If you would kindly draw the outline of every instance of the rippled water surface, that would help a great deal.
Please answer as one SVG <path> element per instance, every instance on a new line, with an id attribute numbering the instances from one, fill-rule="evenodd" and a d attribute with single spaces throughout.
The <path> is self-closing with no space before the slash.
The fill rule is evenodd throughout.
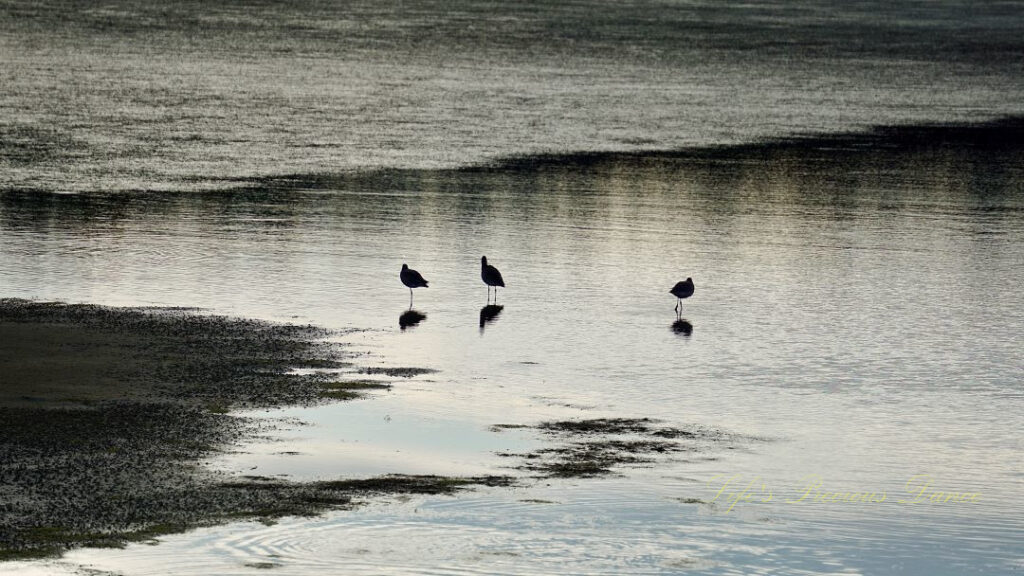
<path id="1" fill-rule="evenodd" d="M 238 524 L 165 537 L 160 545 L 71 552 L 60 563 L 0 564 L 0 572 L 72 572 L 83 566 L 129 574 L 282 573 L 427 573 L 1000 574 L 1024 570 L 1024 363 L 1020 352 L 1024 322 L 1024 130 L 1019 119 L 961 128 L 905 129 L 791 142 L 776 137 L 915 121 L 985 120 L 1022 111 L 1021 12 L 1013 2 L 968 11 L 940 1 L 879 10 L 830 3 L 601 5 L 531 3 L 522 11 L 460 2 L 451 11 L 419 2 L 388 9 L 355 3 L 340 12 L 316 3 L 154 9 L 126 1 L 85 10 L 65 21 L 34 5 L 7 2 L 1 39 L 0 295 L 116 305 L 193 306 L 215 312 L 328 326 L 353 354 L 354 368 L 412 366 L 435 370 L 410 378 L 372 376 L 394 386 L 353 403 L 260 413 L 282 427 L 271 441 L 257 440 L 207 465 L 229 471 L 305 479 L 385 473 L 510 473 L 500 452 L 530 450 L 551 441 L 528 430 L 493 431 L 494 424 L 529 424 L 560 418 L 652 417 L 672 426 L 700 425 L 740 434 L 745 440 L 599 479 L 544 481 L 447 497 L 415 497 L 274 525 Z M 431 287 L 415 291 L 414 308 L 426 318 L 403 328 L 410 295 L 397 277 L 403 262 L 423 273 Z M 478 271 L 482 254 L 502 271 L 507 285 L 491 309 Z M 689 275 L 697 286 L 677 322 L 669 287 Z M 887 494 L 884 502 L 811 502 L 820 492 Z M 976 495 L 971 502 L 927 502 L 937 492 Z M 480 162 L 535 152 L 581 153 L 486 163 Z"/>
<path id="2" fill-rule="evenodd" d="M 489 426 L 566 417 L 655 417 L 674 425 L 704 424 L 755 438 L 733 450 L 714 450 L 607 480 L 546 483 L 449 499 L 416 499 L 310 521 L 218 528 L 170 538 L 161 547 L 69 554 L 70 559 L 133 573 L 159 573 L 172 563 L 186 571 L 246 571 L 245 563 L 271 562 L 298 574 L 319 563 L 345 565 L 346 571 L 535 572 L 672 572 L 692 566 L 709 571 L 988 573 L 1019 568 L 1022 550 L 1020 329 L 1024 305 L 1018 282 L 1024 249 L 1021 151 L 1013 146 L 982 150 L 970 139 L 945 145 L 907 144 L 894 136 L 766 146 L 678 155 L 587 157 L 482 170 L 386 172 L 226 193 L 123 193 L 68 196 L 8 191 L 2 195 L 2 279 L 6 295 L 115 304 L 187 305 L 272 319 L 309 321 L 339 329 L 358 366 L 418 366 L 438 371 L 410 378 L 387 378 L 393 389 L 354 403 L 268 414 L 288 424 L 278 441 L 252 445 L 211 464 L 240 472 L 308 478 L 395 472 L 452 473 L 508 472 L 495 453 L 543 444 L 526 431 L 493 432 Z M 416 292 L 414 306 L 427 318 L 402 330 L 399 320 L 410 305 L 397 273 L 403 261 L 422 271 L 432 285 Z M 824 492 L 887 492 L 886 503 L 798 503 L 813 476 Z M 482 253 L 506 276 L 497 317 L 480 318 L 487 296 L 478 271 Z M 686 274 L 698 287 L 681 311 L 693 331 L 678 334 L 669 287 Z M 932 491 L 980 493 L 975 503 L 899 503 L 927 483 Z M 753 481 L 754 500 L 729 508 L 728 494 Z M 982 141 L 1002 141 L 1005 130 L 984 127 Z M 182 546 L 191 551 L 188 563 L 178 565 Z"/>
<path id="3" fill-rule="evenodd" d="M 1024 96 L 1024 18 L 1021 3 L 781 1 L 772 2 L 547 0 L 508 3 L 463 0 L 215 2 L 118 0 L 73 8 L 56 1 L 7 0 L 0 5 L 0 186 L 52 190 L 218 188 L 228 179 L 257 175 L 323 172 L 381 166 L 426 168 L 464 165 L 513 154 L 594 150 L 665 149 L 686 145 L 747 142 L 755 138 L 797 132 L 825 132 L 899 122 L 986 118 L 993 114 L 1019 113 Z"/>

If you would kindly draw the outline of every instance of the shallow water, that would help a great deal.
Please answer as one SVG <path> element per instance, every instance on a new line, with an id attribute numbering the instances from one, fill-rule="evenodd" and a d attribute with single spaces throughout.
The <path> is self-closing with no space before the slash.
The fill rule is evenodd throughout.
<path id="1" fill-rule="evenodd" d="M 396 472 L 458 474 L 510 472 L 496 452 L 526 450 L 549 441 L 528 431 L 491 431 L 493 424 L 528 424 L 556 418 L 655 417 L 675 426 L 698 424 L 742 434 L 749 439 L 608 479 L 544 482 L 449 497 L 403 499 L 319 518 L 219 527 L 163 538 L 161 546 L 70 553 L 62 564 L 0 564 L 0 572 L 72 572 L 82 565 L 129 574 L 253 574 L 264 561 L 281 573 L 560 573 L 995 574 L 1024 569 L 1021 327 L 1024 323 L 1024 180 L 1021 130 L 992 123 L 977 138 L 955 131 L 723 147 L 773 137 L 915 121 L 938 122 L 1021 114 L 1024 86 L 1020 5 L 795 3 L 724 5 L 704 3 L 532 3 L 520 11 L 495 5 L 349 4 L 342 10 L 309 2 L 210 7 L 113 2 L 72 15 L 14 1 L 0 20 L 0 295 L 119 305 L 197 306 L 215 312 L 336 327 L 359 367 L 412 366 L 438 370 L 412 378 L 385 378 L 394 388 L 348 404 L 267 413 L 285 427 L 273 442 L 255 442 L 208 465 L 241 473 L 313 478 Z M 483 169 L 450 169 L 523 153 L 680 148 L 681 153 L 527 158 Z M 887 493 L 886 503 L 797 502 L 813 476 L 825 491 Z M 431 288 L 416 290 L 414 308 L 427 317 L 402 330 L 409 294 L 397 278 L 403 261 L 424 274 Z M 478 275 L 481 254 L 501 269 L 506 281 L 495 316 Z M 931 491 L 980 493 L 975 503 L 899 503 L 928 480 Z M 677 332 L 669 287 L 688 275 L 698 288 L 682 308 L 689 332 Z M 733 477 L 757 492 L 732 508 L 721 483 Z"/>
<path id="2" fill-rule="evenodd" d="M 163 546 L 69 554 L 71 560 L 131 574 L 156 573 L 190 549 L 190 572 L 248 570 L 243 564 L 270 560 L 297 574 L 313 563 L 344 563 L 349 571 L 443 572 L 675 572 L 693 563 L 701 571 L 989 573 L 1019 568 L 1022 552 L 1020 328 L 1024 306 L 1018 284 L 1024 249 L 1021 151 L 1013 146 L 983 151 L 966 142 L 920 147 L 852 140 L 844 151 L 828 142 L 708 152 L 689 156 L 603 157 L 483 171 L 404 171 L 312 182 L 305 187 L 212 194 L 2 195 L 1 276 L 6 295 L 115 304 L 187 305 L 272 319 L 308 321 L 340 329 L 359 366 L 419 366 L 439 371 L 410 378 L 383 378 L 395 386 L 356 403 L 270 414 L 306 420 L 275 443 L 250 446 L 211 465 L 241 472 L 306 478 L 396 472 L 463 474 L 504 471 L 495 453 L 545 442 L 525 431 L 493 433 L 489 426 L 567 417 L 650 416 L 674 425 L 703 424 L 753 437 L 734 450 L 713 450 L 607 481 L 560 482 L 448 499 L 430 498 L 274 526 L 225 527 L 169 538 Z M 478 270 L 481 253 L 502 270 L 508 287 L 498 293 L 501 314 L 480 326 L 486 295 Z M 888 493 L 885 504 L 797 502 L 813 474 L 824 491 Z M 402 261 L 420 270 L 432 285 L 416 292 L 414 306 L 427 318 L 403 331 L 398 319 L 408 308 L 408 292 L 397 279 Z M 698 290 L 682 307 L 693 332 L 678 335 L 669 287 L 683 275 L 693 276 Z M 907 503 L 924 481 L 934 490 L 979 493 L 977 502 Z M 737 484 L 756 479 L 754 500 L 730 508 L 720 484 L 735 474 Z"/>

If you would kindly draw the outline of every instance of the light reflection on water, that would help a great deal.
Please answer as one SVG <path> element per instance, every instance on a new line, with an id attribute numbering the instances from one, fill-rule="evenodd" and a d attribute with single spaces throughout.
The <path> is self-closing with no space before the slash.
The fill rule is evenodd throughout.
<path id="1" fill-rule="evenodd" d="M 222 313 L 360 329 L 341 336 L 362 365 L 418 366 L 439 369 L 352 404 L 282 412 L 311 422 L 284 433 L 286 441 L 248 446 L 214 465 L 255 473 L 306 477 L 423 471 L 464 474 L 495 470 L 494 450 L 536 445 L 530 434 L 492 433 L 489 426 L 570 417 L 651 416 L 673 425 L 704 424 L 766 440 L 605 481 L 560 482 L 446 498 L 428 498 L 273 525 L 234 525 L 168 537 L 162 546 L 72 553 L 69 559 L 130 574 L 254 573 L 253 563 L 281 564 L 274 572 L 304 574 L 315 568 L 344 573 L 829 573 L 988 574 L 1023 570 L 1021 327 L 1024 323 L 1022 153 L 978 143 L 949 147 L 840 140 L 821 150 L 753 145 L 744 152 L 515 165 L 505 170 L 430 171 L 521 153 L 674 148 L 904 122 L 985 118 L 1022 112 L 1021 11 L 1016 3 L 684 2 L 375 2 L 143 3 L 117 0 L 73 10 L 14 0 L 0 23 L 0 295 L 110 304 L 199 306 Z M 781 493 L 795 494 L 810 473 L 834 490 L 900 490 L 911 475 L 931 474 L 942 490 L 980 491 L 985 497 L 971 507 L 745 504 L 731 512 L 675 499 L 711 499 L 715 474 L 758 477 Z M 397 279 L 403 261 L 424 273 L 432 287 L 416 292 L 416 308 L 427 317 L 400 329 L 409 294 Z M 488 310 L 477 265 L 484 254 L 503 271 L 502 311 Z M 698 284 L 677 326 L 668 287 L 688 275 Z M 0 564 L 0 572 L 55 572 L 60 566 Z M 424 168 L 338 176 L 324 173 L 384 166 Z M 250 190 L 189 194 L 234 183 L 253 184 Z M 250 177 L 295 174 L 268 186 Z M 50 192 L 118 190 L 75 197 Z"/>
<path id="2" fill-rule="evenodd" d="M 1012 2 L 974 4 L 968 9 L 958 2 L 860 4 L 832 0 L 743 3 L 582 0 L 570 3 L 546 0 L 504 4 L 468 0 L 328 3 L 285 1 L 239 4 L 143 3 L 120 0 L 78 11 L 43 3 L 12 0 L 0 23 L 0 104 L 5 114 L 0 129 L 0 187 L 54 191 L 212 189 L 231 179 L 256 175 L 316 173 L 381 166 L 430 168 L 462 166 L 512 154 L 590 150 L 666 149 L 704 144 L 737 143 L 797 132 L 827 133 L 878 124 L 974 119 L 1019 112 L 1024 93 L 1020 9 Z"/>
<path id="3" fill-rule="evenodd" d="M 673 574 L 683 572 L 734 574 L 764 573 L 865 574 L 906 572 L 935 574 L 1000 573 L 1010 567 L 1001 558 L 1015 533 L 1007 527 L 970 519 L 937 532 L 920 529 L 928 517 L 886 510 L 852 516 L 856 522 L 831 516 L 804 518 L 779 509 L 757 504 L 738 514 L 724 515 L 707 505 L 683 503 L 673 497 L 685 491 L 664 492 L 633 480 L 590 481 L 587 485 L 557 482 L 518 491 L 490 490 L 456 498 L 420 499 L 332 514 L 318 519 L 288 519 L 276 525 L 240 524 L 169 537 L 158 547 L 134 546 L 125 552 L 73 552 L 67 560 L 99 568 L 116 566 L 130 574 L 158 574 L 172 564 L 179 573 L 249 574 L 256 563 L 273 564 L 277 573 L 300 574 L 315 571 L 354 573 L 507 574 L 561 573 L 566 574 Z"/>
<path id="4" fill-rule="evenodd" d="M 488 423 L 479 421 L 480 414 L 467 419 L 464 415 L 437 414 L 422 407 L 418 400 L 423 394 L 412 389 L 411 393 L 371 395 L 372 400 L 347 402 L 314 408 L 294 408 L 241 414 L 275 423 L 278 429 L 268 435 L 272 441 L 259 440 L 241 445 L 230 454 L 208 463 L 212 468 L 250 475 L 283 476 L 298 480 L 325 479 L 344 477 L 366 477 L 392 473 L 445 475 L 455 473 L 466 475 L 509 474 L 510 461 L 497 454 L 528 450 L 539 444 L 533 436 L 517 430 L 492 432 Z"/>
<path id="5" fill-rule="evenodd" d="M 282 573 L 303 573 L 312 566 L 343 566 L 350 573 L 396 572 L 739 572 L 990 573 L 1020 567 L 1022 401 L 1019 327 L 1024 324 L 1024 297 L 1018 288 L 1024 245 L 1020 170 L 992 170 L 991 166 L 1020 166 L 1020 151 L 888 150 L 885 155 L 763 148 L 755 162 L 611 157 L 581 164 L 486 171 L 415 171 L 344 177 L 304 189 L 215 193 L 64 196 L 10 192 L 0 194 L 0 274 L 4 295 L 113 304 L 193 305 L 230 313 L 361 330 L 341 335 L 361 366 L 418 366 L 438 373 L 391 381 L 395 388 L 354 404 L 283 412 L 313 422 L 286 434 L 292 439 L 227 457 L 223 465 L 254 473 L 307 477 L 384 472 L 492 473 L 500 463 L 489 452 L 529 445 L 538 439 L 490 432 L 488 426 L 568 417 L 649 416 L 677 425 L 704 424 L 764 439 L 724 453 L 711 453 L 611 480 L 548 483 L 450 498 L 428 498 L 273 526 L 230 526 L 170 537 L 162 547 L 71 553 L 69 559 L 133 574 L 157 573 L 172 562 L 181 573 L 246 572 L 246 562 L 278 562 Z M 743 503 L 733 511 L 673 499 L 712 499 L 718 473 L 754 479 L 791 498 L 813 473 L 826 491 L 885 491 L 903 498 L 908 478 L 928 473 L 937 490 L 982 493 L 976 504 L 902 505 Z M 505 276 L 501 315 L 479 329 L 486 293 L 477 268 L 483 253 Z M 416 293 L 416 308 L 428 316 L 416 326 L 401 331 L 408 295 L 397 275 L 406 261 L 432 283 Z M 692 275 L 698 289 L 682 306 L 692 335 L 674 334 L 672 283 Z"/>

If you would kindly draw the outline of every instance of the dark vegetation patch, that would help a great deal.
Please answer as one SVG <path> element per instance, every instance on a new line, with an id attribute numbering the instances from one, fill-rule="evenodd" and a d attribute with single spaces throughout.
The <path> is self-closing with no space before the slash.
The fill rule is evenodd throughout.
<path id="1" fill-rule="evenodd" d="M 339 400 L 348 400 L 363 397 L 367 391 L 383 390 L 391 390 L 391 385 L 386 383 L 368 380 L 347 380 L 345 381 L 334 381 L 326 382 L 322 385 L 321 396 L 327 398 Z"/>
<path id="2" fill-rule="evenodd" d="M 537 426 L 539 430 L 550 432 L 562 432 L 576 434 L 609 434 L 640 433 L 649 432 L 654 421 L 648 418 L 636 419 L 616 418 L 614 419 L 598 419 L 555 421 L 542 423 Z"/>
<path id="3" fill-rule="evenodd" d="M 323 373 L 293 374 L 295 367 L 334 367 L 344 365 L 340 348 L 322 340 L 329 331 L 315 326 L 276 324 L 252 320 L 198 314 L 184 309 L 126 309 L 0 299 L 0 352 L 4 353 L 5 386 L 0 391 L 0 401 L 39 396 L 53 402 L 88 404 L 82 400 L 128 399 L 137 401 L 170 400 L 210 407 L 215 411 L 294 404 L 313 404 L 321 400 L 321 389 L 337 377 Z M 40 361 L 55 353 L 56 361 Z"/>
<path id="4" fill-rule="evenodd" d="M 415 376 L 437 372 L 435 370 L 426 368 L 408 367 L 364 367 L 359 369 L 359 373 L 370 375 L 384 375 L 394 377 L 410 378 Z"/>
<path id="5" fill-rule="evenodd" d="M 450 494 L 471 486 L 510 486 L 515 482 L 510 476 L 447 477 L 432 475 L 387 475 L 373 478 L 315 482 L 312 485 L 325 490 L 338 490 L 350 493 L 376 493 L 431 494 Z"/>
<path id="6" fill-rule="evenodd" d="M 523 424 L 497 424 L 491 426 L 490 429 L 493 432 L 500 432 L 505 430 L 522 429 L 535 428 L 529 425 Z"/>
<path id="7" fill-rule="evenodd" d="M 714 447 L 730 448 L 739 437 L 720 430 L 701 427 L 679 428 L 660 425 L 660 421 L 648 418 L 630 419 L 626 417 L 545 422 L 531 427 L 545 434 L 556 437 L 558 443 L 554 446 L 542 448 L 528 453 L 500 453 L 500 455 L 521 460 L 516 469 L 532 472 L 541 477 L 590 477 L 614 474 L 617 467 L 651 465 L 675 453 L 704 451 Z M 491 427 L 495 431 L 524 428 L 522 425 L 501 424 Z"/>

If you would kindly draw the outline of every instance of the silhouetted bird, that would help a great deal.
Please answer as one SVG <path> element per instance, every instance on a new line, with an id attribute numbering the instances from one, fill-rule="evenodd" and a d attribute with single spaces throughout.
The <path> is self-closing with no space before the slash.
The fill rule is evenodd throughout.
<path id="1" fill-rule="evenodd" d="M 681 310 L 681 300 L 690 297 L 694 292 L 694 285 L 691 278 L 688 278 L 684 281 L 678 282 L 669 292 L 677 297 L 677 304 L 675 309 L 677 312 Z"/>
<path id="2" fill-rule="evenodd" d="M 428 283 L 418 271 L 408 268 L 407 264 L 403 263 L 400 278 L 403 284 L 410 289 L 410 309 L 412 308 L 413 296 L 412 288 L 428 287 Z"/>
<path id="3" fill-rule="evenodd" d="M 488 301 L 490 301 L 490 287 L 495 287 L 495 303 L 496 301 L 497 287 L 505 287 L 505 285 L 501 274 L 498 269 L 493 266 L 488 265 L 486 256 L 483 256 L 481 260 L 482 267 L 481 270 L 481 277 L 483 281 L 488 287 Z"/>

